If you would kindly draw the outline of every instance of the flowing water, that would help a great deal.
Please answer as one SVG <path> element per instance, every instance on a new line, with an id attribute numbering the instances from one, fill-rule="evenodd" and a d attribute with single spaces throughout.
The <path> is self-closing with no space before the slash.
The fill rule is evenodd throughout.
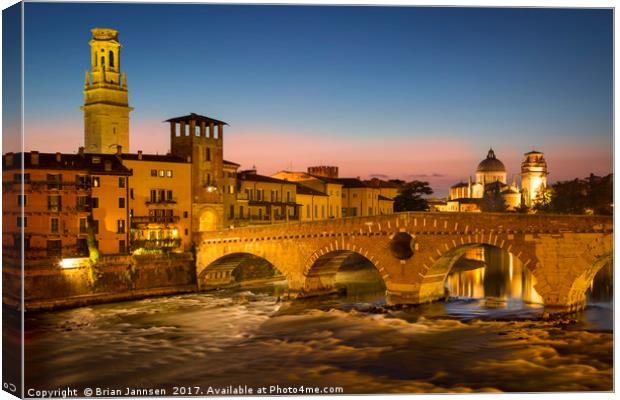
<path id="1" fill-rule="evenodd" d="M 344 393 L 386 393 L 500 391 L 520 392 L 543 391 L 612 391 L 612 337 L 611 268 L 598 276 L 589 295 L 592 300 L 587 310 L 567 319 L 541 320 L 542 308 L 534 303 L 537 295 L 526 271 L 511 257 L 483 250 L 482 258 L 488 266 L 457 268 L 446 282 L 452 296 L 448 301 L 415 307 L 385 308 L 382 282 L 354 283 L 374 273 L 364 269 L 354 269 L 339 275 L 340 284 L 348 287 L 347 295 L 292 301 L 279 300 L 279 286 L 239 291 L 232 290 L 155 298 L 45 313 L 26 314 L 26 389 L 82 388 L 164 388 L 169 396 L 179 386 L 199 387 L 199 394 L 212 394 L 207 389 L 241 385 L 256 388 L 273 386 L 297 388 L 301 386 L 341 387 Z"/>

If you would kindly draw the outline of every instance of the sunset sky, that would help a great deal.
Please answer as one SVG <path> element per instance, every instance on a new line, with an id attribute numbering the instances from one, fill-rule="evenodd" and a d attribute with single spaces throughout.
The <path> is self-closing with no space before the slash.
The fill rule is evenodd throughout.
<path id="1" fill-rule="evenodd" d="M 448 187 L 472 174 L 491 145 L 508 169 L 509 177 L 518 172 L 522 154 L 533 149 L 546 153 L 552 181 L 612 172 L 613 149 L 612 66 L 612 10 L 355 7 L 247 6 L 111 4 L 26 4 L 25 22 L 25 150 L 76 152 L 83 143 L 82 111 L 84 73 L 89 67 L 89 42 L 92 27 L 109 27 L 120 31 L 122 69 L 127 72 L 131 113 L 130 137 L 131 151 L 167 153 L 169 146 L 166 119 L 194 112 L 229 122 L 225 134 L 225 158 L 268 174 L 284 169 L 301 170 L 316 164 L 339 165 L 342 176 L 374 176 L 429 180 L 439 195 L 445 195 Z"/>

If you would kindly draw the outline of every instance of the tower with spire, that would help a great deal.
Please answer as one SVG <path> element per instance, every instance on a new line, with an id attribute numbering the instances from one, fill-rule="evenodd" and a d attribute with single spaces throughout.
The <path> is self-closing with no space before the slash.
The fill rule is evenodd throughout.
<path id="1" fill-rule="evenodd" d="M 118 31 L 107 28 L 93 28 L 92 33 L 92 38 L 89 43 L 91 51 L 91 69 L 86 71 L 84 91 L 84 104 L 81 108 L 84 113 L 84 141 L 85 151 L 91 153 L 116 153 L 119 145 L 125 152 L 129 151 L 129 113 L 134 109 L 128 105 L 128 94 L 126 77 L 125 72 L 121 74 L 120 61 L 120 51 L 121 45 L 118 40 Z"/>

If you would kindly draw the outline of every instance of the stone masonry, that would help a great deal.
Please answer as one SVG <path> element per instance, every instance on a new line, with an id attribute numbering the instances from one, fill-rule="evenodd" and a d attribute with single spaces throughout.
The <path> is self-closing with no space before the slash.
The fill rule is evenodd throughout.
<path id="1" fill-rule="evenodd" d="M 358 253 L 371 261 L 381 274 L 386 285 L 388 301 L 394 304 L 417 304 L 434 301 L 445 297 L 444 282 L 454 262 L 470 247 L 484 244 L 498 247 L 512 253 L 532 272 L 536 282 L 534 287 L 542 297 L 546 306 L 576 309 L 585 306 L 585 293 L 597 271 L 613 259 L 613 221 L 611 217 L 591 216 L 498 214 L 486 213 L 444 213 L 410 212 L 382 216 L 334 219 L 330 220 L 233 229 L 196 234 L 195 240 L 200 244 L 197 256 L 197 277 L 199 287 L 204 288 L 218 282 L 231 281 L 233 271 L 250 255 L 264 259 L 286 276 L 291 290 L 306 294 L 322 293 L 333 288 L 336 274 L 343 260 L 352 253 Z"/>

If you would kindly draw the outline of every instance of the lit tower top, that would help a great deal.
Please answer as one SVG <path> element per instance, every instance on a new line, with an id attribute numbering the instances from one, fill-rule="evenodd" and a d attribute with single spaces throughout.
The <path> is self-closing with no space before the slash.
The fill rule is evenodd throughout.
<path id="1" fill-rule="evenodd" d="M 123 151 L 129 151 L 129 112 L 133 110 L 128 104 L 128 96 L 126 74 L 121 72 L 120 65 L 120 51 L 121 45 L 118 40 L 118 31 L 107 28 L 93 28 L 92 33 L 92 38 L 89 42 L 91 53 L 91 70 L 86 72 L 84 92 L 84 104 L 81 108 L 84 112 L 85 150 L 91 153 L 113 153 L 117 152 L 117 146 L 122 146 Z"/>
<path id="2" fill-rule="evenodd" d="M 532 207 L 535 203 L 539 192 L 547 186 L 547 178 L 548 172 L 547 167 L 547 163 L 542 152 L 535 151 L 531 151 L 524 154 L 524 159 L 521 164 L 521 182 L 523 199 L 528 207 Z"/>

